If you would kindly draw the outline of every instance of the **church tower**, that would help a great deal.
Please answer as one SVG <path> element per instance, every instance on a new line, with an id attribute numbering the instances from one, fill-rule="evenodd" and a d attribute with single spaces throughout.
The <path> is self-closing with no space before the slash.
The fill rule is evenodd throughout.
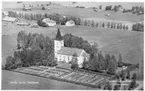
<path id="1" fill-rule="evenodd" d="M 64 40 L 62 38 L 59 27 L 57 33 L 55 40 L 54 41 L 54 50 L 55 58 L 57 58 L 57 53 L 60 49 L 61 50 L 62 47 L 64 47 Z"/>

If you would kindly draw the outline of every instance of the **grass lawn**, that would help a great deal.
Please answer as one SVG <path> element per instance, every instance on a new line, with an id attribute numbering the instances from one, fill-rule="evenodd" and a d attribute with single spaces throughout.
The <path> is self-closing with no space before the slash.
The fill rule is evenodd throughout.
<path id="1" fill-rule="evenodd" d="M 82 37 L 86 40 L 95 42 L 99 44 L 99 48 L 102 52 L 112 54 L 118 55 L 120 52 L 123 56 L 123 59 L 128 62 L 133 63 L 137 63 L 141 60 L 143 59 L 143 32 L 127 31 L 121 31 L 108 29 L 98 28 L 88 27 L 80 26 L 77 26 L 73 27 L 63 27 L 60 29 L 63 35 L 67 33 L 71 33 L 74 35 Z M 38 28 L 22 27 L 12 24 L 13 25 L 8 25 L 8 27 L 4 26 L 2 26 L 2 53 L 3 57 L 5 57 L 9 54 L 10 55 L 13 48 L 16 48 L 16 37 L 18 32 L 22 30 L 25 30 L 26 32 L 41 33 L 45 35 L 45 36 L 54 37 L 55 37 L 57 31 L 56 28 L 41 28 L 43 27 Z"/>

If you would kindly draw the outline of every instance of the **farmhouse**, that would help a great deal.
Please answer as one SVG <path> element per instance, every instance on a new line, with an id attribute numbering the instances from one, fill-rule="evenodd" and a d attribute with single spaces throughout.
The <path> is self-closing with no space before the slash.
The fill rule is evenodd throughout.
<path id="1" fill-rule="evenodd" d="M 67 21 L 65 25 L 68 26 L 75 26 L 75 22 L 72 20 L 68 21 Z"/>
<path id="2" fill-rule="evenodd" d="M 23 10 L 27 11 L 31 11 L 31 8 L 29 7 L 24 7 Z"/>
<path id="3" fill-rule="evenodd" d="M 82 68 L 82 65 L 85 59 L 86 62 L 89 58 L 89 54 L 84 51 L 84 49 L 73 48 L 67 47 L 64 46 L 64 41 L 61 36 L 59 29 L 58 28 L 57 36 L 56 34 L 56 39 L 54 41 L 54 50 L 55 58 L 56 58 L 58 62 L 63 62 L 67 63 L 71 62 L 74 56 L 75 55 L 76 55 L 75 58 L 77 58 L 77 62 L 80 68 L 81 66 Z"/>
<path id="4" fill-rule="evenodd" d="M 9 14 L 9 13 L 5 11 L 2 13 L 4 16 L 8 16 Z"/>
<path id="5" fill-rule="evenodd" d="M 9 17 L 7 16 L 3 18 L 3 21 L 10 22 L 15 23 L 13 22 L 18 22 L 18 19 L 13 17 Z"/>
<path id="6" fill-rule="evenodd" d="M 52 20 L 48 19 L 50 18 L 46 18 L 41 21 L 45 22 L 48 26 L 55 26 L 56 25 L 56 21 Z"/>

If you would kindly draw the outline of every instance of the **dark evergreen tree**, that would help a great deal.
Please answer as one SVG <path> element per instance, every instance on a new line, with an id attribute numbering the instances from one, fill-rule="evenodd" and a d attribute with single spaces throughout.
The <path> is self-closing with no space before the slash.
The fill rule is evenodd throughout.
<path id="1" fill-rule="evenodd" d="M 130 79 L 130 71 L 127 71 L 127 75 L 126 78 L 129 79 Z"/>
<path id="2" fill-rule="evenodd" d="M 121 54 L 119 54 L 118 65 L 118 67 L 122 67 L 123 66 L 123 62 Z"/>
<path id="3" fill-rule="evenodd" d="M 107 25 L 108 27 L 109 29 L 110 27 L 110 23 L 109 21 Z"/>
<path id="4" fill-rule="evenodd" d="M 135 72 L 132 77 L 132 80 L 136 80 L 137 78 L 137 76 Z"/>
<path id="5" fill-rule="evenodd" d="M 102 27 L 105 27 L 105 25 L 106 24 L 102 23 Z"/>

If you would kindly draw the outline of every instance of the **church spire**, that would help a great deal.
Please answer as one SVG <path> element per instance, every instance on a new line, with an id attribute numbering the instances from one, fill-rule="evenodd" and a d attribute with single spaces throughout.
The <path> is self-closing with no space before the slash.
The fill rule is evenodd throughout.
<path id="1" fill-rule="evenodd" d="M 55 39 L 58 40 L 62 40 L 62 36 L 61 35 L 59 27 L 57 33 L 57 34 Z"/>

